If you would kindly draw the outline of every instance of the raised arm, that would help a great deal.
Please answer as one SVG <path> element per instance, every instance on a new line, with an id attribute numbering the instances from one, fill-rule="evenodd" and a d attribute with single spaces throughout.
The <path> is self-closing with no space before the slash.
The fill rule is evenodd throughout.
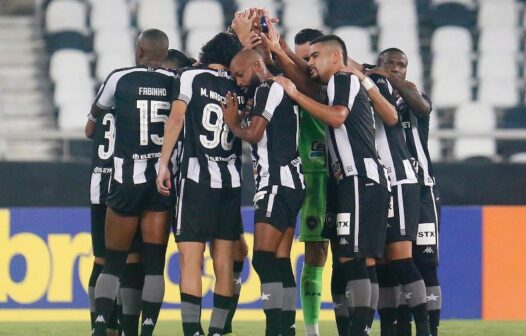
<path id="1" fill-rule="evenodd" d="M 416 115 L 420 117 L 424 117 L 428 116 L 431 112 L 431 105 L 428 100 L 425 99 L 415 86 L 392 73 L 388 72 L 381 68 L 375 68 L 368 71 L 367 74 L 374 73 L 386 77 L 398 93 L 404 100 L 405 102 Z"/>

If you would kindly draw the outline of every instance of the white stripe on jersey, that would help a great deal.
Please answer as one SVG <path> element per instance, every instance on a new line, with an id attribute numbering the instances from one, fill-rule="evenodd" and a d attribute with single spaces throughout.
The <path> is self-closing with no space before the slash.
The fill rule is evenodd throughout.
<path id="1" fill-rule="evenodd" d="M 414 170 L 409 160 L 403 160 L 403 162 L 405 173 L 407 177 L 407 181 L 408 181 L 411 183 L 418 183 L 418 180 Z M 405 181 L 401 181 L 399 182 L 403 182 Z"/>
<path id="2" fill-rule="evenodd" d="M 355 235 L 354 244 L 354 251 L 355 253 L 359 252 L 359 244 L 360 222 L 360 207 L 359 186 L 359 181 L 357 176 L 355 175 L 353 179 L 354 179 L 354 187 L 355 209 L 354 219 L 355 223 L 354 237 Z"/>
<path id="3" fill-rule="evenodd" d="M 146 177 L 145 173 L 147 166 L 147 160 L 134 160 L 133 165 L 133 182 L 134 184 L 138 184 L 145 183 L 146 181 Z"/>
<path id="4" fill-rule="evenodd" d="M 262 139 L 258 142 L 257 147 L 257 154 L 260 159 L 257 160 L 258 164 L 261 168 L 259 175 L 262 178 L 259 182 L 258 191 L 267 186 L 268 186 L 269 174 L 268 170 L 269 166 L 268 152 L 267 147 L 268 142 L 266 129 L 265 129 Z"/>
<path id="5" fill-rule="evenodd" d="M 101 194 L 100 185 L 102 174 L 100 173 L 92 173 L 91 179 L 90 190 L 90 196 L 91 204 L 100 204 L 100 198 Z"/>
<path id="6" fill-rule="evenodd" d="M 348 176 L 355 175 L 357 172 L 356 164 L 354 158 L 352 148 L 346 126 L 343 124 L 338 128 L 334 128 L 335 142 L 335 151 L 339 154 L 341 161 L 341 168 L 343 172 L 344 176 Z M 336 161 L 339 158 L 335 157 Z"/>
<path id="7" fill-rule="evenodd" d="M 239 174 L 235 165 L 236 160 L 230 160 L 228 163 L 227 167 L 229 172 L 231 176 L 231 183 L 233 188 L 240 187 L 241 185 L 241 180 Z"/>
<path id="8" fill-rule="evenodd" d="M 213 188 L 222 188 L 222 185 L 221 172 L 217 162 L 212 161 L 208 161 L 208 169 L 210 176 L 210 187 Z"/>
<path id="9" fill-rule="evenodd" d="M 114 179 L 118 182 L 122 184 L 123 182 L 123 175 L 122 177 L 123 170 L 122 168 L 123 164 L 123 160 L 122 158 L 114 157 Z"/>
<path id="10" fill-rule="evenodd" d="M 288 165 L 286 166 L 281 166 L 280 169 L 280 182 L 282 186 L 287 187 L 294 189 L 294 182 L 292 178 L 292 173 Z"/>
<path id="11" fill-rule="evenodd" d="M 397 176 L 394 162 L 392 154 L 389 146 L 389 142 L 387 136 L 384 123 L 375 112 L 376 127 L 375 140 L 377 151 L 382 163 L 386 168 L 388 172 L 390 179 L 390 184 L 395 185 L 398 180 Z"/>
<path id="12" fill-rule="evenodd" d="M 188 168 L 187 177 L 197 183 L 199 183 L 200 170 L 200 166 L 197 158 L 195 157 L 190 157 L 188 163 Z"/>
<path id="13" fill-rule="evenodd" d="M 433 179 L 429 173 L 429 163 L 425 154 L 423 147 L 418 130 L 418 121 L 415 115 L 410 111 L 410 116 L 411 128 L 417 153 L 417 160 L 420 166 L 423 171 L 424 183 L 427 186 L 432 186 L 435 184 Z"/>
<path id="14" fill-rule="evenodd" d="M 183 101 L 188 104 L 192 98 L 193 94 L 193 86 L 192 88 L 193 79 L 198 75 L 204 73 L 209 73 L 217 77 L 221 77 L 230 78 L 227 72 L 216 71 L 212 70 L 204 69 L 193 69 L 185 71 L 181 74 L 180 81 L 180 91 L 178 99 Z"/>
<path id="15" fill-rule="evenodd" d="M 366 170 L 366 174 L 368 178 L 376 182 L 376 183 L 380 183 L 380 180 L 378 170 L 378 166 L 374 160 L 375 159 L 369 158 L 364 158 L 364 163 Z"/>

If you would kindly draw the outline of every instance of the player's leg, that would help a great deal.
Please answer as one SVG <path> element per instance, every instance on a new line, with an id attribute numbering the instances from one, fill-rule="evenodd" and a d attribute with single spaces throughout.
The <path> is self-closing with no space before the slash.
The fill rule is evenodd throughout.
<path id="1" fill-rule="evenodd" d="M 374 315 L 376 310 L 378 306 L 379 290 L 378 280 L 376 270 L 376 262 L 374 258 L 366 258 L 366 264 L 369 281 L 371 282 L 371 301 L 370 301 L 368 321 L 367 324 L 369 331 L 371 330 L 374 319 Z"/>
<path id="2" fill-rule="evenodd" d="M 379 290 L 378 311 L 380 318 L 381 336 L 397 336 L 397 312 L 401 290 L 396 275 L 390 268 L 389 264 L 382 260 L 377 262 L 376 268 L 379 286 Z"/>
<path id="3" fill-rule="evenodd" d="M 142 292 L 141 309 L 142 307 L 142 319 L 141 336 L 152 336 L 156 324 L 163 300 L 165 287 L 164 278 L 164 271 L 166 251 L 169 234 L 169 213 L 167 208 L 165 211 L 144 211 L 141 215 L 141 231 L 143 240 L 141 253 L 143 262 L 144 276 L 144 284 Z"/>
<path id="4" fill-rule="evenodd" d="M 405 292 L 402 291 L 400 286 L 400 295 L 398 307 L 397 312 L 397 336 L 412 336 L 412 315 L 408 305 L 408 303 Z"/>
<path id="5" fill-rule="evenodd" d="M 440 206 L 439 197 L 434 187 L 426 187 L 421 187 L 421 202 L 419 228 L 419 235 L 413 245 L 413 256 L 416 264 L 422 276 L 426 286 L 427 304 L 431 333 L 434 336 L 438 335 L 438 329 L 440 321 L 441 303 L 442 297 L 440 284 L 437 269 L 439 262 L 439 248 Z"/>
<path id="6" fill-rule="evenodd" d="M 105 229 L 105 237 L 106 255 L 104 267 L 96 283 L 95 292 L 95 307 L 96 313 L 94 333 L 95 336 L 106 336 L 107 323 L 112 312 L 119 285 L 119 279 L 124 270 L 129 248 L 138 226 L 138 217 L 130 215 L 131 216 L 120 215 L 114 211 L 110 206 L 107 210 Z"/>
<path id="7" fill-rule="evenodd" d="M 104 225 L 106 214 L 106 206 L 101 204 L 92 204 L 90 209 L 91 225 L 91 229 L 92 249 L 94 257 L 94 261 L 88 284 L 88 294 L 91 323 L 91 328 L 94 329 L 94 322 L 96 317 L 95 312 L 95 288 L 96 282 L 103 268 L 105 252 L 104 233 Z"/>
<path id="8" fill-rule="evenodd" d="M 208 334 L 210 336 L 223 333 L 224 328 L 231 306 L 233 291 L 233 259 L 232 255 L 233 251 L 233 241 L 224 239 L 213 239 L 211 243 L 212 247 L 211 249 L 212 253 L 214 272 L 216 279 L 213 298 L 213 307 Z"/>
<path id="9" fill-rule="evenodd" d="M 124 271 L 120 279 L 119 297 L 120 301 L 121 315 L 120 319 L 121 323 L 121 329 L 124 335 L 134 336 L 138 335 L 138 325 L 141 312 L 141 304 L 142 290 L 144 283 L 144 272 L 140 255 L 138 251 L 142 250 L 142 241 L 140 231 L 137 231 L 132 242 Z"/>
<path id="10" fill-rule="evenodd" d="M 420 188 L 417 184 L 398 185 L 393 189 L 394 219 L 390 229 L 394 233 L 396 233 L 386 246 L 386 254 L 389 264 L 389 270 L 395 273 L 402 291 L 405 294 L 408 306 L 415 321 L 417 336 L 424 335 L 429 336 L 429 321 L 426 306 L 426 294 L 425 285 L 421 275 L 416 266 L 412 257 L 412 240 L 416 239 L 417 228 L 420 211 Z"/>
<path id="11" fill-rule="evenodd" d="M 283 234 L 282 232 L 270 224 L 258 221 L 255 225 L 254 242 L 252 264 L 260 279 L 261 285 L 261 299 L 266 318 L 266 336 L 276 336 L 280 335 L 283 290 L 283 286 L 279 269 L 279 265 L 276 253 Z"/>
<path id="12" fill-rule="evenodd" d="M 278 247 L 277 253 L 276 254 L 278 261 L 279 270 L 283 287 L 282 313 L 281 318 L 282 329 L 281 334 L 283 336 L 295 335 L 295 329 L 296 307 L 297 303 L 296 296 L 296 283 L 291 262 L 290 255 L 295 232 L 294 227 L 289 227 L 285 232 Z"/>
<path id="13" fill-rule="evenodd" d="M 319 317 L 321 301 L 323 268 L 326 262 L 328 246 L 328 242 L 321 237 L 325 215 L 326 195 L 326 173 L 305 173 L 306 195 L 301 211 L 299 240 L 305 243 L 305 259 L 300 279 L 301 298 L 305 327 L 305 334 L 308 336 L 319 336 Z"/>
<path id="14" fill-rule="evenodd" d="M 241 278 L 241 274 L 243 270 L 245 260 L 248 254 L 248 246 L 245 239 L 244 234 L 240 234 L 240 239 L 235 241 L 233 247 L 233 292 L 232 301 L 229 313 L 227 319 L 225 323 L 224 333 L 227 335 L 232 333 L 232 322 L 237 308 L 242 285 Z"/>

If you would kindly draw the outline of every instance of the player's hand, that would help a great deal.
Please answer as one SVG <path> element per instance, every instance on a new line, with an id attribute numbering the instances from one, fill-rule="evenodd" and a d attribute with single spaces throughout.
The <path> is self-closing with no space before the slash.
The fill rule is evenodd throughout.
<path id="1" fill-rule="evenodd" d="M 361 81 L 367 77 L 365 75 L 362 71 L 356 67 L 349 63 L 346 67 L 342 69 L 343 72 L 347 72 L 357 76 L 359 79 Z"/>
<path id="2" fill-rule="evenodd" d="M 261 38 L 256 32 L 251 31 L 247 36 L 247 37 L 242 43 L 244 50 L 252 49 L 261 44 L 262 43 Z"/>
<path id="3" fill-rule="evenodd" d="M 273 80 L 282 86 L 287 94 L 292 98 L 294 98 L 298 92 L 296 87 L 294 83 L 289 79 L 283 76 L 277 76 L 273 77 Z"/>
<path id="4" fill-rule="evenodd" d="M 280 35 L 275 28 L 274 24 L 267 18 L 268 33 L 260 33 L 260 35 L 264 45 L 268 47 L 272 52 L 276 52 L 281 49 L 280 42 Z"/>
<path id="5" fill-rule="evenodd" d="M 231 129 L 233 125 L 239 125 L 241 122 L 243 116 L 239 112 L 239 106 L 237 96 L 234 92 L 234 94 L 229 91 L 225 97 L 225 101 L 222 105 L 223 114 L 223 118 L 225 122 Z"/>
<path id="6" fill-rule="evenodd" d="M 234 18 L 231 24 L 231 27 L 238 37 L 240 41 L 245 41 L 247 37 L 252 30 L 253 22 L 257 15 L 256 11 L 250 9 L 243 12 L 237 11 L 234 16 Z"/>
<path id="7" fill-rule="evenodd" d="M 384 69 L 379 67 L 375 67 L 375 68 L 368 70 L 367 70 L 365 74 L 368 76 L 374 74 L 382 76 L 386 78 L 389 78 L 391 74 Z"/>
<path id="8" fill-rule="evenodd" d="M 418 91 L 418 89 L 416 85 L 417 84 L 415 84 L 412 82 L 406 80 L 405 82 L 408 87 L 410 88 Z"/>
<path id="9" fill-rule="evenodd" d="M 157 189 L 159 193 L 165 196 L 169 196 L 170 194 L 171 186 L 170 173 L 167 164 L 164 164 L 160 163 L 159 166 L 159 170 L 156 181 Z"/>

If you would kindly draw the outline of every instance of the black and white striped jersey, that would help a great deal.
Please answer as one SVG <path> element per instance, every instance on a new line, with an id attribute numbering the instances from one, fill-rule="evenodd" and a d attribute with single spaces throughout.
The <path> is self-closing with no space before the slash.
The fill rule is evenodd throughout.
<path id="1" fill-rule="evenodd" d="M 256 190 L 260 190 L 268 186 L 281 186 L 293 189 L 304 189 L 305 187 L 301 163 L 298 150 L 299 130 L 299 109 L 295 102 L 285 93 L 283 87 L 272 80 L 261 82 L 255 93 L 252 117 L 257 116 L 265 118 L 268 122 L 262 138 L 258 143 L 252 146 L 252 156 L 254 165 Z"/>
<path id="2" fill-rule="evenodd" d="M 114 111 L 111 110 L 98 117 L 95 128 L 93 137 L 91 165 L 92 169 L 90 188 L 90 198 L 91 204 L 105 204 L 108 195 L 109 183 L 113 169 L 113 159 L 115 140 L 115 122 Z"/>
<path id="3" fill-rule="evenodd" d="M 328 84 L 327 93 L 329 106 L 344 106 L 349 109 L 349 113 L 343 124 L 337 128 L 327 126 L 327 150 L 332 169 L 337 178 L 352 176 L 360 176 L 368 178 L 388 188 L 388 183 L 385 170 L 379 160 L 375 145 L 375 127 L 373 110 L 365 90 L 360 84 L 358 77 L 345 72 L 339 72 L 332 76 Z"/>
<path id="4" fill-rule="evenodd" d="M 139 184 L 154 181 L 156 177 L 161 148 L 163 141 L 164 129 L 171 107 L 174 73 L 163 69 L 139 66 L 114 70 L 105 81 L 95 100 L 96 105 L 104 110 L 115 109 L 115 148 L 113 177 L 117 182 L 127 184 Z"/>
<path id="5" fill-rule="evenodd" d="M 241 140 L 235 137 L 224 121 L 221 105 L 229 91 L 237 94 L 241 109 L 246 99 L 227 72 L 223 70 L 215 70 L 207 68 L 189 69 L 181 74 L 180 79 L 175 81 L 179 95 L 178 99 L 188 104 L 184 122 L 184 138 L 180 155 L 180 178 L 190 179 L 198 183 L 205 184 L 212 188 L 224 188 L 241 187 L 240 173 L 241 169 Z"/>
<path id="6" fill-rule="evenodd" d="M 377 150 L 382 163 L 385 167 L 387 171 L 391 186 L 402 184 L 418 183 L 417 172 L 417 160 L 410 155 L 406 142 L 401 119 L 400 117 L 396 125 L 390 126 L 385 124 L 377 113 L 375 113 L 375 119 L 376 129 L 375 138 Z M 381 76 L 373 74 L 370 77 L 377 86 L 381 94 L 396 108 L 396 100 L 393 95 L 393 89 L 388 80 Z"/>
<path id="7" fill-rule="evenodd" d="M 402 98 L 399 98 L 397 102 L 397 109 L 402 120 L 402 123 L 405 133 L 407 145 L 410 153 L 417 159 L 419 167 L 419 176 L 424 185 L 431 186 L 435 184 L 432 164 L 429 153 L 428 146 L 429 128 L 430 116 L 419 117 L 411 111 L 409 107 Z M 424 98 L 431 104 L 431 99 L 425 94 L 421 93 Z"/>

